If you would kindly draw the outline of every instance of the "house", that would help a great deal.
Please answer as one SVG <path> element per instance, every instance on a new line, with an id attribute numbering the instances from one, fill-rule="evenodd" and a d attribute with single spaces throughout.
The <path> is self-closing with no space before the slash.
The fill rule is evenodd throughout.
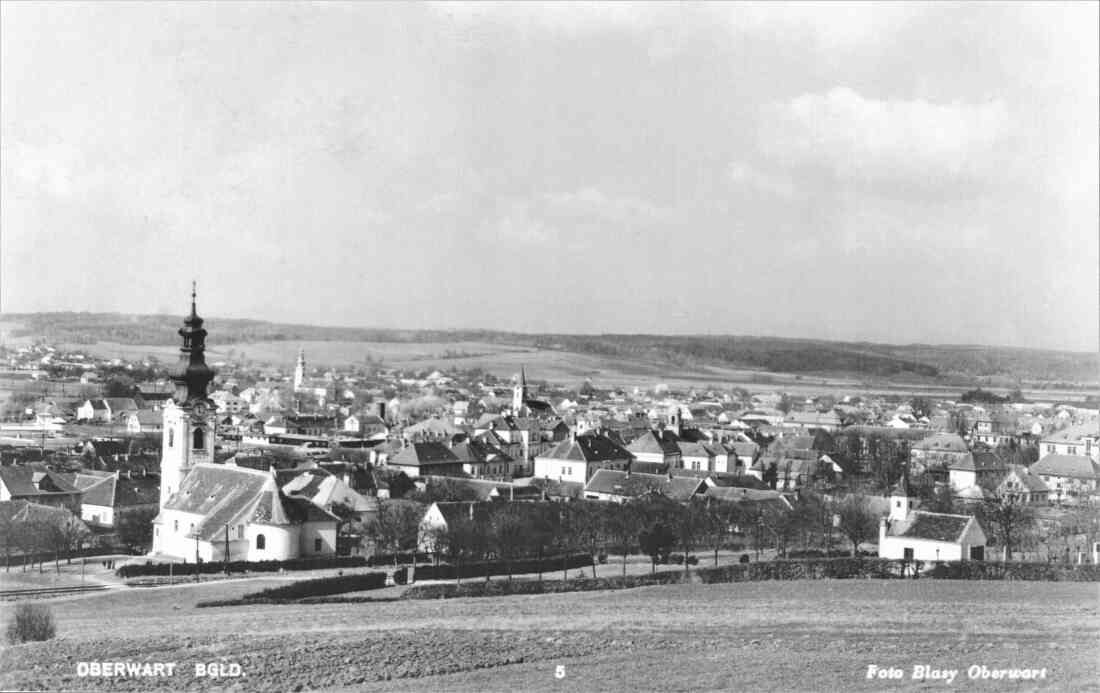
<path id="1" fill-rule="evenodd" d="M 1008 470 L 1007 464 L 993 452 L 985 451 L 973 451 L 959 461 L 953 463 L 948 469 L 950 486 L 957 490 L 961 490 L 974 486 L 981 486 L 987 488 L 992 488 L 999 484 Z"/>
<path id="2" fill-rule="evenodd" d="M 1039 475 L 1031 473 L 1025 465 L 1010 465 L 1008 473 L 995 490 L 995 496 L 1008 499 L 1023 504 L 1031 504 L 1047 500 L 1049 493 L 1049 488 Z"/>
<path id="3" fill-rule="evenodd" d="M 474 522 L 486 522 L 491 514 L 492 501 L 464 501 L 462 502 L 433 502 L 425 512 L 418 526 L 418 550 L 425 553 L 441 553 L 440 538 L 450 529 L 463 521 Z"/>
<path id="4" fill-rule="evenodd" d="M 974 516 L 927 512 L 914 509 L 914 498 L 909 497 L 906 486 L 901 484 L 891 492 L 889 515 L 880 521 L 878 554 L 880 558 L 928 561 L 984 560 L 987 540 L 985 532 Z"/>
<path id="5" fill-rule="evenodd" d="M 0 466 L 0 501 L 22 500 L 41 505 L 66 508 L 78 515 L 80 510 L 82 491 L 74 486 L 61 474 L 44 469 L 34 468 L 27 466 Z"/>
<path id="6" fill-rule="evenodd" d="M 335 555 L 338 517 L 318 507 L 305 498 L 285 496 L 272 473 L 234 465 L 202 462 L 194 465 L 177 490 L 168 498 L 154 522 L 153 554 L 178 558 L 193 557 L 204 561 L 243 560 L 247 561 L 284 560 L 313 555 Z"/>
<path id="7" fill-rule="evenodd" d="M 534 476 L 558 481 L 585 484 L 598 469 L 608 469 L 627 470 L 634 459 L 634 455 L 607 436 L 599 433 L 590 432 L 572 436 L 534 459 Z"/>
<path id="8" fill-rule="evenodd" d="M 636 438 L 627 446 L 627 450 L 631 453 L 638 462 L 647 463 L 665 469 L 683 467 L 682 452 L 679 444 L 680 438 L 674 431 L 666 429 L 651 429 Z"/>
<path id="9" fill-rule="evenodd" d="M 342 506 L 362 521 L 366 521 L 376 516 L 379 508 L 378 500 L 371 496 L 362 494 L 353 489 L 339 477 L 323 469 L 314 468 L 310 469 L 295 469 L 276 472 L 276 477 L 284 494 L 292 498 L 296 497 L 304 498 L 325 511 L 332 512 L 335 506 Z"/>
<path id="10" fill-rule="evenodd" d="M 1029 467 L 1029 472 L 1039 477 L 1048 487 L 1048 499 L 1057 502 L 1064 500 L 1085 497 L 1096 492 L 1100 483 L 1100 465 L 1090 457 L 1083 455 L 1069 455 L 1054 453 L 1043 457 Z"/>
<path id="11" fill-rule="evenodd" d="M 343 422 L 343 432 L 353 434 L 364 438 L 383 439 L 388 435 L 389 428 L 383 419 L 375 414 L 367 413 L 351 414 Z"/>
<path id="12" fill-rule="evenodd" d="M 953 433 L 935 433 L 912 443 L 910 449 L 910 460 L 912 464 L 909 472 L 913 474 L 928 473 L 942 476 L 947 474 L 947 470 L 954 466 L 962 464 L 970 453 L 969 444 L 960 436 Z"/>
<path id="13" fill-rule="evenodd" d="M 777 509 L 788 511 L 794 509 L 787 497 L 777 491 L 756 489 L 740 487 L 714 486 L 708 486 L 705 492 L 706 497 L 719 501 L 749 505 L 754 504 L 762 506 L 771 506 Z"/>
<path id="14" fill-rule="evenodd" d="M 142 474 L 136 476 L 130 472 L 108 472 L 84 470 L 65 477 L 82 492 L 81 519 L 91 525 L 102 527 L 117 527 L 119 521 L 125 514 L 143 511 L 157 511 L 159 504 L 159 478 Z"/>
<path id="15" fill-rule="evenodd" d="M 699 494 L 704 494 L 709 486 L 704 479 L 693 477 L 658 474 L 634 473 L 628 470 L 598 469 L 584 487 L 584 498 L 592 500 L 601 500 L 621 503 L 648 494 L 658 494 L 677 502 L 684 502 Z"/>
<path id="16" fill-rule="evenodd" d="M 821 413 L 814 411 L 809 412 L 797 411 L 791 411 L 779 424 L 780 428 L 807 431 L 821 430 L 828 431 L 834 431 L 838 429 L 841 423 L 839 418 L 835 412 L 831 411 Z"/>
<path id="17" fill-rule="evenodd" d="M 1100 456 L 1100 426 L 1094 421 L 1089 423 L 1072 425 L 1050 434 L 1039 441 L 1040 459 L 1048 455 L 1056 454 L 1069 456 L 1082 455 L 1097 460 Z"/>
<path id="18" fill-rule="evenodd" d="M 513 458 L 498 448 L 482 440 L 472 440 L 451 444 L 451 451 L 459 460 L 462 466 L 462 471 L 473 477 L 489 477 L 511 479 L 513 475 L 512 463 Z"/>
<path id="19" fill-rule="evenodd" d="M 89 399 L 77 408 L 76 417 L 78 421 L 84 421 L 104 423 L 109 423 L 111 419 L 111 414 L 110 409 L 104 399 Z"/>
<path id="20" fill-rule="evenodd" d="M 127 433 L 131 434 L 154 433 L 159 433 L 163 431 L 163 416 L 161 412 L 148 409 L 142 409 L 126 413 L 126 425 Z"/>
<path id="21" fill-rule="evenodd" d="M 463 473 L 463 463 L 447 443 L 439 442 L 414 442 L 408 444 L 398 452 L 387 459 L 386 464 L 388 468 L 405 472 L 409 478 L 415 478 L 432 475 L 445 476 L 457 476 Z"/>

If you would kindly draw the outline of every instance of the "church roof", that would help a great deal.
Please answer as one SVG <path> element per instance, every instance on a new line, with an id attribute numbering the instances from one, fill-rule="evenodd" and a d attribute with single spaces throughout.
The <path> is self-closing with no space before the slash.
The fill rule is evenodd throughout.
<path id="1" fill-rule="evenodd" d="M 603 434 L 581 434 L 562 441 L 539 457 L 553 459 L 592 462 L 597 462 L 611 460 L 628 460 L 633 459 L 634 455 L 624 448 Z"/>
<path id="2" fill-rule="evenodd" d="M 199 539 L 207 541 L 224 536 L 224 526 L 238 524 L 245 520 L 259 524 L 282 525 L 292 524 L 292 520 L 283 504 L 283 498 L 275 479 L 270 473 L 236 466 L 202 463 L 193 468 L 183 481 L 180 488 L 165 504 L 164 509 L 203 516 L 195 530 Z"/>

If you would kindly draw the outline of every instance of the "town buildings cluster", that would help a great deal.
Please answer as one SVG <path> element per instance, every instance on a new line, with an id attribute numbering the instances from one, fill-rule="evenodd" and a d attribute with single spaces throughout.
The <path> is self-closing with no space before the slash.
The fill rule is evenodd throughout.
<path id="1" fill-rule="evenodd" d="M 0 514 L 12 521 L 30 505 L 68 509 L 95 530 L 117 530 L 129 515 L 148 525 L 151 554 L 172 558 L 263 560 L 342 553 L 363 548 L 343 535 L 347 527 L 369 524 L 394 484 L 423 489 L 432 479 L 449 479 L 475 498 L 517 501 L 586 499 L 621 503 L 654 493 L 684 503 L 693 498 L 791 507 L 801 493 L 868 492 L 882 498 L 879 551 L 890 557 L 983 558 L 987 535 L 971 515 L 929 511 L 939 496 L 976 504 L 1000 498 L 1024 504 L 1094 504 L 1100 496 L 1100 426 L 1096 410 L 1062 402 L 983 402 L 980 391 L 969 401 L 829 395 L 803 397 L 733 388 L 601 388 L 588 381 L 577 390 L 529 381 L 523 368 L 509 384 L 479 370 L 414 372 L 373 363 L 344 370 L 310 368 L 301 349 L 292 371 L 227 362 L 206 365 L 204 325 L 193 303 L 181 330 L 180 362 L 169 370 L 152 361 L 97 360 L 42 344 L 5 351 L 9 381 L 25 383 L 25 397 L 0 425 Z M 68 447 L 30 462 L 20 449 L 45 450 L 54 439 L 69 441 Z"/>

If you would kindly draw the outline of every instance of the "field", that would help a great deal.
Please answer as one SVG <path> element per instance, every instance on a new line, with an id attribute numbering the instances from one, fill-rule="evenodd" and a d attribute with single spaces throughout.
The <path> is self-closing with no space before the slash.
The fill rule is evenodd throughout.
<path id="1" fill-rule="evenodd" d="M 925 580 L 909 581 L 824 581 L 662 586 L 612 592 L 390 603 L 193 608 L 198 600 L 231 597 L 266 586 L 269 579 L 114 592 L 52 602 L 59 626 L 56 641 L 0 648 L 0 688 L 51 690 L 310 690 L 314 689 L 407 691 L 774 690 L 920 690 L 945 686 L 944 682 L 910 680 L 914 664 L 960 670 L 955 686 L 988 690 L 1100 690 L 1098 586 L 1084 583 L 964 582 Z M 77 661 L 178 662 L 173 678 L 77 678 Z M 1046 679 L 1035 681 L 968 680 L 966 670 L 971 666 L 1046 669 Z M 239 663 L 243 678 L 195 678 L 194 663 Z M 902 669 L 902 680 L 868 680 L 865 673 L 870 665 Z"/>

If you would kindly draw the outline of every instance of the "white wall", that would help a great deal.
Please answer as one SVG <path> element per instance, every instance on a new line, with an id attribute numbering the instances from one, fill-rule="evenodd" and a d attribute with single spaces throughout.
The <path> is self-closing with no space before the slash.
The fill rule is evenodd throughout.
<path id="1" fill-rule="evenodd" d="M 252 524 L 247 526 L 245 534 L 248 539 L 248 548 L 246 560 L 252 561 L 271 560 L 284 560 L 299 557 L 299 540 L 300 532 L 298 526 L 279 526 Z M 265 549 L 258 549 L 256 543 L 256 537 L 262 534 L 265 538 Z"/>
<path id="2" fill-rule="evenodd" d="M 114 507 L 82 504 L 81 511 L 81 518 L 82 520 L 103 526 L 114 526 Z"/>
<path id="3" fill-rule="evenodd" d="M 335 555 L 336 549 L 336 527 L 334 522 L 305 522 L 300 529 L 300 536 L 299 551 L 301 556 Z M 321 538 L 321 549 L 317 550 L 314 543 L 317 538 Z"/>
<path id="4" fill-rule="evenodd" d="M 536 457 L 534 461 L 534 478 L 547 478 L 565 482 L 575 482 L 583 484 L 587 483 L 587 463 L 581 461 L 565 460 L 542 457 Z"/>

